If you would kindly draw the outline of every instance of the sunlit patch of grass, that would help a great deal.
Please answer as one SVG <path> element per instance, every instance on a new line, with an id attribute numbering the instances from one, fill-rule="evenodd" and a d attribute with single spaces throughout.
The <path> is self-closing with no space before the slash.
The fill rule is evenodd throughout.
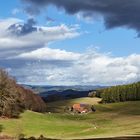
<path id="1" fill-rule="evenodd" d="M 95 106 L 97 111 L 95 113 L 83 114 L 84 115 L 80 114 L 73 115 L 64 113 L 61 109 L 60 113 L 47 113 L 45 114 L 37 113 L 29 111 L 24 112 L 19 119 L 0 119 L 0 124 L 2 127 L 2 134 L 8 134 L 6 135 L 16 136 L 20 134 L 24 134 L 28 137 L 31 136 L 35 136 L 37 137 L 42 134 L 47 137 L 54 138 L 84 138 L 101 137 L 118 136 L 129 135 L 133 135 L 140 134 L 140 101 L 135 101 L 137 102 L 126 102 L 122 103 L 106 104 L 96 104 Z M 84 98 L 80 99 L 77 99 L 58 102 L 53 103 L 53 106 L 61 106 L 62 108 L 66 105 L 70 105 L 73 103 L 80 103 L 84 101 L 88 102 L 88 98 Z M 50 106 L 52 103 L 48 105 Z"/>

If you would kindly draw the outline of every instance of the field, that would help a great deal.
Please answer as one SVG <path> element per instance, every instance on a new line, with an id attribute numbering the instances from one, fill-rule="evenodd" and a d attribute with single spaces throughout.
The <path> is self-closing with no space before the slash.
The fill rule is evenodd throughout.
<path id="1" fill-rule="evenodd" d="M 55 113 L 50 113 L 42 114 L 29 111 L 24 112 L 19 119 L 0 119 L 0 127 L 1 135 L 7 135 L 17 137 L 21 134 L 23 134 L 28 137 L 32 136 L 36 136 L 37 137 L 42 134 L 45 136 L 50 138 L 71 139 L 77 138 L 78 139 L 95 138 L 100 137 L 98 138 L 107 137 L 130 136 L 140 136 L 140 101 L 120 103 L 108 104 L 97 104 L 97 102 L 101 99 L 95 98 L 80 98 L 78 99 L 68 100 L 51 103 L 48 104 L 49 111 L 52 112 L 54 111 Z M 96 110 L 98 110 L 94 113 L 87 114 L 81 115 L 82 114 L 77 115 L 67 114 L 63 113 L 63 108 L 64 110 L 65 105 L 70 105 L 74 103 L 84 103 L 95 104 Z"/>
<path id="2" fill-rule="evenodd" d="M 76 99 L 67 100 L 52 102 L 47 104 L 48 112 L 51 111 L 49 112 L 60 113 L 64 113 L 64 110 L 66 106 L 71 106 L 76 103 L 80 103 L 87 104 L 96 105 L 102 100 L 99 98 L 93 98 L 95 99 L 91 98 L 85 97 L 84 98 L 80 98 Z"/>

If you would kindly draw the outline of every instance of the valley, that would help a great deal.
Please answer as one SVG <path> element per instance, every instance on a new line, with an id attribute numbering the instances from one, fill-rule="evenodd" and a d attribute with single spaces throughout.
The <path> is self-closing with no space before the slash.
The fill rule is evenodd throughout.
<path id="1" fill-rule="evenodd" d="M 43 114 L 30 111 L 26 111 L 22 113 L 19 119 L 0 119 L 1 128 L 1 135 L 8 135 L 14 137 L 18 137 L 23 133 L 25 137 L 29 137 L 33 136 L 38 137 L 42 134 L 47 138 L 58 139 L 82 139 L 105 138 L 111 137 L 136 136 L 140 136 L 140 101 L 132 101 L 120 103 L 102 104 L 98 104 L 99 98 L 91 98 L 85 97 L 87 98 L 80 98 L 62 101 L 52 102 L 47 105 L 49 109 L 50 113 L 45 113 Z M 74 103 L 83 103 L 94 104 L 96 108 L 96 112 L 87 114 L 75 114 L 75 115 L 64 113 L 64 106 L 73 104 Z M 55 111 L 52 109 L 56 109 Z"/>

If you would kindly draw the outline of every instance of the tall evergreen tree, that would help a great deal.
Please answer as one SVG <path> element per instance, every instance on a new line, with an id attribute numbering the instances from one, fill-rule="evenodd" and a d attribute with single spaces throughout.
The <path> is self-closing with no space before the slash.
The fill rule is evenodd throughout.
<path id="1" fill-rule="evenodd" d="M 101 93 L 102 101 L 107 103 L 118 102 L 122 101 L 120 102 L 127 101 L 140 100 L 140 82 L 137 83 L 136 83 L 125 85 L 114 86 L 109 88 L 106 88 L 106 89 L 99 91 L 103 93 Z"/>

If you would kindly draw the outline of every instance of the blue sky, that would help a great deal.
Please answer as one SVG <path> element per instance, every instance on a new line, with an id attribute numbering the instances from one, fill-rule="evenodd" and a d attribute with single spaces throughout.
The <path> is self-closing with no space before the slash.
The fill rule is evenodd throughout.
<path id="1" fill-rule="evenodd" d="M 85 12 L 82 8 L 87 4 L 83 2 L 83 7 L 79 5 L 79 10 L 73 12 L 68 6 L 73 2 L 69 0 L 67 4 L 62 0 L 62 3 L 51 3 L 50 0 L 46 0 L 46 2 L 42 7 L 41 2 L 37 3 L 31 3 L 26 0 L 14 0 L 10 1 L 6 0 L 1 0 L 0 9 L 0 25 L 5 27 L 0 29 L 1 30 L 0 41 L 0 47 L 1 51 L 0 56 L 0 67 L 3 67 L 9 71 L 20 83 L 56 85 L 93 84 L 93 85 L 100 84 L 104 85 L 119 84 L 136 81 L 139 81 L 139 70 L 140 40 L 138 36 L 138 25 L 129 22 L 121 25 L 114 25 L 114 27 L 106 28 L 106 16 L 98 11 L 94 12 L 94 9 L 89 11 L 87 8 Z M 34 10 L 39 9 L 41 13 L 35 14 L 30 14 L 26 9 L 27 6 L 32 6 Z M 115 71 L 113 70 L 123 69 L 119 72 L 115 72 L 114 76 L 106 74 L 106 73 Z M 82 71 L 80 76 L 78 72 L 81 67 L 82 62 L 84 67 Z M 23 31 L 22 29 L 27 25 L 32 29 Z M 29 70 L 34 66 L 34 72 L 29 74 Z M 31 19 L 37 23 L 30 24 L 29 19 Z M 17 25 L 13 27 L 12 25 L 19 24 L 17 29 Z M 103 66 L 98 66 L 97 62 Z M 101 72 L 101 68 L 106 70 Z M 103 76 L 101 78 L 100 76 L 102 72 Z M 120 14 L 115 10 L 116 14 Z M 19 74 L 23 71 L 23 75 Z M 63 78 L 59 76 L 63 74 Z M 109 75 L 112 79 L 108 79 Z M 107 5 L 108 0 L 105 0 Z M 18 27 L 20 23 L 22 26 Z M 86 73 L 88 69 L 90 72 Z M 127 8 L 131 8 L 131 4 L 130 6 Z"/>
<path id="2" fill-rule="evenodd" d="M 41 15 L 36 16 L 36 17 L 38 24 L 47 25 L 46 17 L 50 17 L 55 21 L 47 26 L 63 24 L 70 25 L 78 24 L 80 26 L 79 28 L 80 32 L 88 32 L 75 39 L 54 43 L 53 45 L 50 45 L 50 47 L 55 48 L 60 48 L 72 51 L 80 52 L 85 51 L 87 47 L 94 46 L 92 47 L 97 46 L 99 47 L 101 52 L 110 52 L 113 54 L 111 55 L 120 56 L 125 56 L 129 55 L 133 53 L 140 53 L 140 49 L 139 45 L 140 43 L 140 39 L 136 37 L 138 36 L 134 30 L 125 28 L 121 28 L 121 27 L 109 30 L 106 30 L 105 28 L 102 20 L 96 21 L 96 19 L 88 23 L 87 21 L 77 19 L 77 17 L 72 15 L 67 14 L 64 10 L 59 10 L 55 7 L 54 6 L 50 6 L 42 12 Z M 0 6 L 0 11 L 1 15 L 0 16 L 1 18 L 5 18 L 14 17 L 26 20 L 29 17 L 22 11 L 14 15 L 11 13 L 16 9 L 23 9 L 22 4 L 19 0 L 15 0 L 11 1 L 2 0 L 2 4 Z"/>

